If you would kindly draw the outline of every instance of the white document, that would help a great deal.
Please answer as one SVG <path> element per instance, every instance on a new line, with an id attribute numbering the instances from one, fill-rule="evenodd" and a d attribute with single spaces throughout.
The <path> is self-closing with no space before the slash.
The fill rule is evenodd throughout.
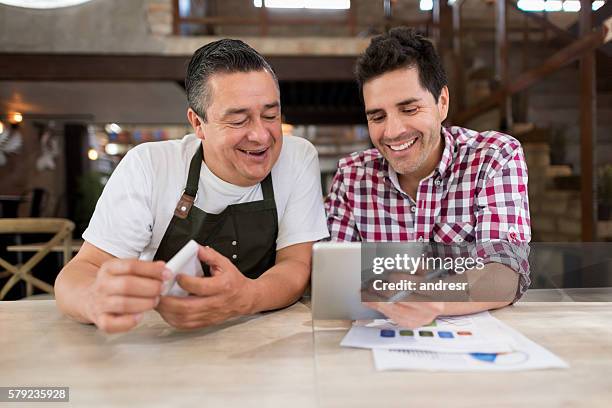
<path id="1" fill-rule="evenodd" d="M 373 356 L 377 370 L 410 370 L 433 371 L 513 371 L 555 368 L 569 368 L 568 364 L 552 353 L 527 338 L 502 322 L 497 321 L 501 329 L 513 338 L 515 346 L 511 352 L 499 353 L 445 353 L 404 349 L 373 349 Z"/>
<path id="2" fill-rule="evenodd" d="M 172 271 L 174 275 L 172 279 L 165 282 L 162 291 L 162 296 L 175 296 L 184 297 L 188 296 L 188 292 L 181 288 L 179 284 L 176 281 L 176 274 L 180 273 L 191 276 L 200 277 L 204 275 L 202 270 L 201 263 L 197 255 L 199 246 L 194 240 L 190 240 L 182 249 L 177 252 L 173 258 L 166 263 L 166 267 Z"/>
<path id="3" fill-rule="evenodd" d="M 496 320 L 487 311 L 476 314 L 452 317 L 440 317 L 427 326 L 412 330 L 401 328 L 389 320 L 379 319 L 372 322 L 364 321 L 356 321 L 341 342 L 340 346 L 379 349 L 406 349 L 424 351 L 448 353 L 500 353 L 512 351 L 514 346 L 514 338 L 510 336 L 498 325 Z"/>

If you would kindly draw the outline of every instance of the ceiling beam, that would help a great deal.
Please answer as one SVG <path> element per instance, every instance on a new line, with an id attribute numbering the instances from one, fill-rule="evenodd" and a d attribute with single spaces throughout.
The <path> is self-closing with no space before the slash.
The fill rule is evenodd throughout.
<path id="1" fill-rule="evenodd" d="M 190 56 L 181 56 L 90 54 L 30 54 L 0 53 L 0 80 L 55 81 L 89 80 L 102 81 L 183 81 Z M 329 56 L 271 56 L 266 58 L 274 68 L 280 80 L 290 81 L 299 80 L 307 81 L 312 80 L 322 81 L 353 80 L 353 68 L 357 57 Z"/>

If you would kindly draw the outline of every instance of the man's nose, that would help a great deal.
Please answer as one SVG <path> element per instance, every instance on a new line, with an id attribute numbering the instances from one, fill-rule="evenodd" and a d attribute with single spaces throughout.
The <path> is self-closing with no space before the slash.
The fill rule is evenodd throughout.
<path id="1" fill-rule="evenodd" d="M 267 144 L 269 140 L 270 136 L 270 132 L 265 126 L 261 119 L 253 120 L 253 125 L 249 130 L 247 138 L 251 142 L 255 142 L 261 144 Z"/>
<path id="2" fill-rule="evenodd" d="M 401 135 L 407 131 L 407 127 L 399 116 L 400 115 L 390 114 L 387 118 L 385 125 L 385 129 L 384 136 L 387 139 L 392 139 L 397 137 Z"/>

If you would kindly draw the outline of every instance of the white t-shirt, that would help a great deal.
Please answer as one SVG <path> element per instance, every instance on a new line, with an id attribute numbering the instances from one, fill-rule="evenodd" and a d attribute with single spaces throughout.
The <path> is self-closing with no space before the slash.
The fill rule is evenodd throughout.
<path id="1" fill-rule="evenodd" d="M 114 171 L 97 203 L 95 211 L 82 238 L 95 246 L 119 258 L 138 258 L 142 260 L 152 260 L 174 213 L 175 208 L 185 188 L 190 162 L 201 142 L 191 133 L 180 140 L 146 143 L 139 145 L 128 152 Z M 278 159 L 272 169 L 272 180 L 278 216 L 277 250 L 298 243 L 313 241 L 328 237 L 320 180 L 320 174 L 317 152 L 310 142 L 299 137 L 289 136 L 283 138 L 283 146 Z M 208 213 L 218 214 L 232 204 L 263 200 L 261 185 L 242 187 L 225 182 L 216 176 L 202 162 L 198 191 L 194 205 Z"/>

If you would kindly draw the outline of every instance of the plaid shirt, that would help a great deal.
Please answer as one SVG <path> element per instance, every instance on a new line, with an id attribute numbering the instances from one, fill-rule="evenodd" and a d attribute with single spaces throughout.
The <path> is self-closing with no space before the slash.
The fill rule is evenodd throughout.
<path id="1" fill-rule="evenodd" d="M 520 143 L 510 136 L 493 131 L 479 132 L 459 127 L 443 128 L 442 133 L 445 145 L 440 163 L 430 176 L 422 180 L 417 189 L 416 202 L 400 188 L 397 175 L 377 149 L 369 149 L 340 160 L 330 192 L 325 201 L 331 240 L 341 241 L 410 242 L 432 241 L 446 244 L 469 243 L 477 244 L 477 255 L 489 262 L 501 262 L 520 274 L 518 299 L 529 285 L 528 243 L 531 237 L 527 185 L 527 169 Z"/>

